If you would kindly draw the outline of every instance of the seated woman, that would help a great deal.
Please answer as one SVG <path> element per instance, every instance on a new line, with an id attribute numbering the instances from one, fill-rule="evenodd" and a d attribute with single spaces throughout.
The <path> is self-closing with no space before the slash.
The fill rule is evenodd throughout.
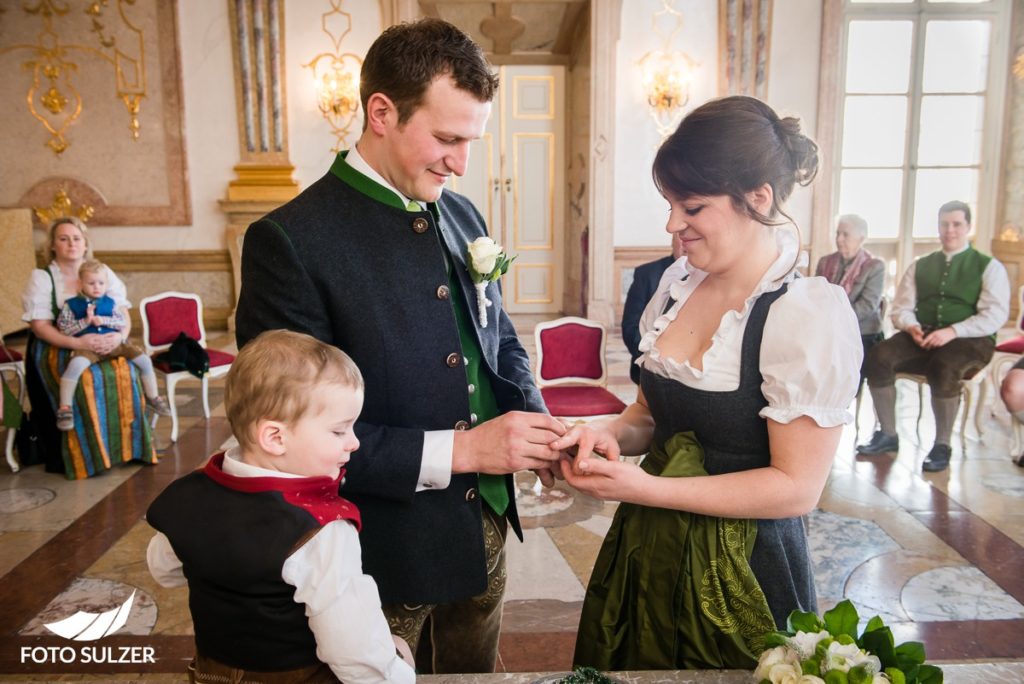
<path id="1" fill-rule="evenodd" d="M 1014 420 L 1020 423 L 1024 423 L 1024 357 L 1011 368 L 1005 377 L 1001 385 L 1001 399 Z M 1020 467 L 1024 468 L 1024 452 L 1012 458 L 1013 463 Z"/>
<path id="2" fill-rule="evenodd" d="M 84 260 L 91 257 L 86 226 L 78 218 L 62 217 L 51 222 L 43 250 L 54 258 L 47 268 L 34 270 L 23 294 L 24 320 L 29 322 L 31 331 L 26 357 L 26 380 L 34 413 L 39 412 L 41 425 L 54 426 L 44 441 L 47 471 L 64 472 L 69 479 L 80 479 L 100 473 L 119 463 L 134 461 L 155 463 L 157 459 L 150 429 L 145 418 L 145 400 L 137 370 L 125 359 L 119 358 L 92 365 L 82 377 L 74 396 L 72 429 L 61 436 L 56 435 L 56 418 L 42 420 L 42 415 L 53 416 L 57 408 L 61 375 L 65 371 L 74 351 L 88 351 L 102 357 L 116 349 L 128 337 L 129 328 L 104 334 L 90 333 L 75 337 L 62 334 L 54 324 L 66 299 L 76 296 L 81 288 L 78 272 Z M 108 269 L 109 294 L 123 315 L 130 306 L 123 282 Z"/>
<path id="3" fill-rule="evenodd" d="M 857 214 L 847 214 L 838 217 L 836 231 L 836 252 L 825 256 L 818 262 L 816 274 L 843 288 L 848 296 L 857 318 L 862 341 L 865 360 L 869 350 L 884 338 L 882 330 L 882 301 L 885 272 L 885 263 L 862 247 L 867 235 L 867 222 Z M 864 374 L 862 365 L 861 378 L 863 383 Z"/>

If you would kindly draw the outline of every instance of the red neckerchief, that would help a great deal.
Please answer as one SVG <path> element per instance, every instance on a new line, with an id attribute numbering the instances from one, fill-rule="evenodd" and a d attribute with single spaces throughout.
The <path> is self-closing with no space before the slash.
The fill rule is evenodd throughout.
<path id="1" fill-rule="evenodd" d="M 339 486 L 345 472 L 342 468 L 337 478 L 320 477 L 285 478 L 281 477 L 239 477 L 228 474 L 223 470 L 225 452 L 219 452 L 211 457 L 203 470 L 204 474 L 219 484 L 233 490 L 248 493 L 257 493 L 271 491 L 280 492 L 289 504 L 307 510 L 322 526 L 337 520 L 348 520 L 361 530 L 361 518 L 358 508 L 351 502 L 341 497 L 338 492 Z"/>

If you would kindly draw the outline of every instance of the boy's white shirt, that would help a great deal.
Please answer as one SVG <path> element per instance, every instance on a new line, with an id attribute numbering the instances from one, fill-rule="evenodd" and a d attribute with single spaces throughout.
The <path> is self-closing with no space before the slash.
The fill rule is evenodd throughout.
<path id="1" fill-rule="evenodd" d="M 318 658 L 329 666 L 336 676 L 347 684 L 373 684 L 381 682 L 410 683 L 415 681 L 415 670 L 397 655 L 390 631 L 382 611 L 376 584 L 370 576 L 363 574 L 361 564 L 361 548 L 355 526 L 345 520 L 328 523 L 284 562 L 281 579 L 295 587 L 295 601 L 304 604 L 310 628 L 316 638 Z M 186 585 L 181 564 L 165 534 L 157 532 L 147 548 L 147 560 L 151 574 L 165 588 Z M 223 467 L 224 472 L 235 477 L 303 477 L 298 475 L 269 470 L 241 462 L 237 447 L 226 452 Z"/>

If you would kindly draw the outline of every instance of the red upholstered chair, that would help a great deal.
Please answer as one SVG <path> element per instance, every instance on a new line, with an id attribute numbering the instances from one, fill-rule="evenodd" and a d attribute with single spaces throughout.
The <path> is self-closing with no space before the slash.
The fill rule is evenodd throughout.
<path id="1" fill-rule="evenodd" d="M 1018 302 L 1019 310 L 1017 324 L 1018 335 L 997 345 L 995 349 L 995 354 L 991 363 L 991 382 L 994 388 L 1000 387 L 1004 374 L 1019 360 L 1024 352 L 1024 285 L 1018 290 Z"/>
<path id="2" fill-rule="evenodd" d="M 565 417 L 584 417 L 620 413 L 626 405 L 606 388 L 605 329 L 600 323 L 577 317 L 564 317 L 551 321 L 537 323 L 534 331 L 537 354 L 535 378 L 551 415 Z"/>
<path id="3" fill-rule="evenodd" d="M 26 388 L 24 373 L 24 364 L 22 355 L 17 351 L 6 347 L 2 342 L 2 337 L 0 337 L 0 382 L 6 382 L 5 373 L 13 373 L 19 382 L 18 401 L 23 401 Z M 17 428 L 10 427 L 7 432 L 5 452 L 6 460 L 13 473 L 19 472 L 19 465 L 13 455 L 14 444 Z"/>
<path id="4" fill-rule="evenodd" d="M 203 306 L 200 298 L 197 294 L 169 291 L 145 298 L 140 303 L 140 312 L 143 325 L 143 340 L 145 351 L 151 357 L 169 348 L 181 332 L 198 341 L 203 348 L 207 348 L 203 318 Z M 172 421 L 171 441 L 176 441 L 178 434 L 178 419 L 175 398 L 175 386 L 181 380 L 195 377 L 185 370 L 174 370 L 165 362 L 159 362 L 154 358 L 154 369 L 164 376 Z M 208 391 L 209 379 L 226 375 L 235 357 L 230 353 L 207 349 L 210 361 L 209 371 L 201 379 L 204 416 L 210 418 Z M 153 422 L 154 427 L 158 416 L 154 415 Z"/>

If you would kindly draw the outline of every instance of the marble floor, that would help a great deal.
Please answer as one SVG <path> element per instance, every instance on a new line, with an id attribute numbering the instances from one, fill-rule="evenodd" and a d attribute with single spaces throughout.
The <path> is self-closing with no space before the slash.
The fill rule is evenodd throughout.
<path id="1" fill-rule="evenodd" d="M 946 473 L 922 474 L 920 464 L 931 445 L 932 424 L 927 416 L 917 427 L 917 387 L 901 384 L 899 411 L 901 447 L 899 455 L 864 457 L 854 454 L 855 427 L 846 427 L 821 504 L 807 519 L 821 610 L 849 597 L 865 617 L 880 614 L 893 628 L 897 641 L 912 639 L 924 641 L 930 661 L 1024 660 L 1024 470 L 1011 464 L 1009 415 L 991 397 L 983 411 L 983 438 L 970 425 L 963 441 L 955 434 L 953 462 Z M 193 649 L 186 591 L 162 589 L 147 574 L 144 551 L 151 532 L 142 517 L 152 497 L 231 438 L 222 407 L 222 380 L 211 386 L 212 418 L 204 420 L 198 384 L 179 385 L 180 440 L 170 443 L 170 420 L 161 420 L 156 429 L 161 463 L 154 467 L 126 466 L 86 481 L 71 482 L 33 466 L 14 474 L 3 465 L 0 471 L 0 681 L 108 680 L 177 681 Z M 569 666 L 585 584 L 615 508 L 561 486 L 543 491 L 531 473 L 516 476 L 526 542 L 508 545 L 509 581 L 505 602 L 499 669 L 506 672 L 564 671 Z M 130 654 L 150 648 L 154 663 L 43 664 L 21 660 L 24 647 L 58 649 L 68 643 L 41 626 L 81 610 L 98 613 L 120 605 L 134 592 L 133 605 L 125 626 L 102 643 Z M 629 403 L 636 395 L 628 376 L 628 356 L 616 333 L 608 336 L 609 388 Z M 539 318 L 526 316 L 516 319 L 525 345 L 533 355 L 532 326 Z M 872 416 L 869 398 L 861 408 L 860 439 L 870 437 Z M 224 335 L 211 344 L 231 351 L 233 341 Z"/>

